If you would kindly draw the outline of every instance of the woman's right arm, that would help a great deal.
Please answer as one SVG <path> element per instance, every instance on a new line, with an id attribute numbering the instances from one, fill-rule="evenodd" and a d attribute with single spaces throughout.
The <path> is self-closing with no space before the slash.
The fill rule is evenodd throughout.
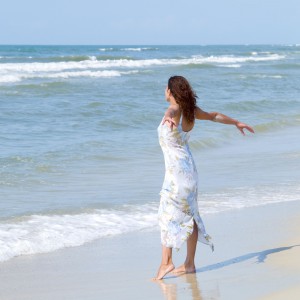
<path id="1" fill-rule="evenodd" d="M 169 127 L 173 130 L 173 126 L 177 127 L 175 119 L 178 118 L 179 108 L 176 106 L 170 105 L 165 114 L 163 120 L 162 124 L 165 124 L 163 123 L 167 122 Z"/>

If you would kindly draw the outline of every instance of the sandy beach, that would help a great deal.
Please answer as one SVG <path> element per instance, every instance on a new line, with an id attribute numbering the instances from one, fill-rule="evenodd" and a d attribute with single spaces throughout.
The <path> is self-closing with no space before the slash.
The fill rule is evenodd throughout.
<path id="1" fill-rule="evenodd" d="M 208 230 L 214 236 L 215 252 L 211 253 L 209 247 L 199 244 L 196 258 L 197 266 L 197 273 L 176 277 L 171 275 L 158 282 L 151 282 L 151 277 L 155 275 L 160 261 L 160 241 L 157 229 L 121 235 L 117 237 L 102 239 L 80 247 L 69 248 L 46 254 L 22 256 L 0 264 L 0 299 L 6 300 L 67 299 L 191 299 L 299 299 L 300 269 L 300 227 L 299 221 L 300 201 L 295 201 L 237 210 L 216 214 L 206 215 L 204 221 Z M 185 247 L 174 253 L 175 264 L 179 265 L 184 259 Z"/>

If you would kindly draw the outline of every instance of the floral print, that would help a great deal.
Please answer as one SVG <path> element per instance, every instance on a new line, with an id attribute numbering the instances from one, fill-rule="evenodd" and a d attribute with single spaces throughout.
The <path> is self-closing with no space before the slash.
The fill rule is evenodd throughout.
<path id="1" fill-rule="evenodd" d="M 165 165 L 165 176 L 162 188 L 160 194 L 161 197 L 158 215 L 159 217 L 159 223 L 161 230 L 161 240 L 163 245 L 167 247 L 179 249 L 184 241 L 186 241 L 193 231 L 193 219 L 196 223 L 198 228 L 198 241 L 208 244 L 213 251 L 213 245 L 210 241 L 210 236 L 206 233 L 204 225 L 198 211 L 197 195 L 198 191 L 198 176 L 195 164 L 189 148 L 188 143 L 190 132 L 184 132 L 180 124 L 172 130 L 165 124 L 161 122 L 158 129 L 159 142 L 164 155 Z"/>

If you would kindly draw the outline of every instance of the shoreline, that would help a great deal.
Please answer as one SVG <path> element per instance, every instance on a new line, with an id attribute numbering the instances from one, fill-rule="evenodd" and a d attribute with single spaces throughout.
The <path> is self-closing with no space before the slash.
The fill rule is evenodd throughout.
<path id="1" fill-rule="evenodd" d="M 281 299 L 279 295 L 288 295 L 287 298 L 300 297 L 300 291 L 297 287 L 300 283 L 300 264 L 297 260 L 300 254 L 300 225 L 299 217 L 300 201 L 293 201 L 248 208 L 211 215 L 205 215 L 203 219 L 207 232 L 212 236 L 216 251 L 212 253 L 208 246 L 198 243 L 196 258 L 196 274 L 190 274 L 177 277 L 170 275 L 158 283 L 154 283 L 150 280 L 156 273 L 160 260 L 161 249 L 159 231 L 141 231 L 95 241 L 78 247 L 62 249 L 51 253 L 22 256 L 0 264 L 0 298 L 8 300 L 65 299 L 132 299 L 140 299 L 140 294 L 145 299 L 174 299 L 178 298 L 197 299 Z M 184 244 L 180 252 L 174 251 L 174 260 L 176 267 L 183 262 L 186 250 Z"/>

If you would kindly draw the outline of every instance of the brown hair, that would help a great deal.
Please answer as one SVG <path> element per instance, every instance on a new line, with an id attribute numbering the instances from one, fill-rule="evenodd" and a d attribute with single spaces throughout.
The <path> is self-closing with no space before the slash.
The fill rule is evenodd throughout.
<path id="1" fill-rule="evenodd" d="M 188 123 L 193 123 L 195 119 L 194 113 L 196 106 L 196 100 L 197 96 L 196 94 L 189 83 L 184 77 L 180 76 L 173 76 L 169 78 L 168 83 L 168 88 L 175 99 L 179 106 L 182 111 L 183 115 L 186 119 Z"/>

